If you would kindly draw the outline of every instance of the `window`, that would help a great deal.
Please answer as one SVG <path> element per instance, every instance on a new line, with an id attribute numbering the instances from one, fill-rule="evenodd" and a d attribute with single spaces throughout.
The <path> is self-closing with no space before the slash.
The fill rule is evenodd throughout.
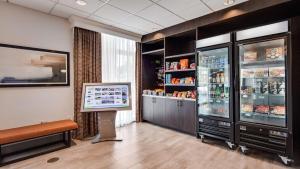
<path id="1" fill-rule="evenodd" d="M 135 88 L 135 54 L 136 50 L 135 41 L 127 39 L 106 34 L 102 34 L 102 83 L 109 82 L 131 82 L 132 100 L 132 111 L 118 111 L 116 119 L 116 126 L 119 127 L 130 123 L 136 120 L 136 116 L 135 93 L 136 93 Z"/>

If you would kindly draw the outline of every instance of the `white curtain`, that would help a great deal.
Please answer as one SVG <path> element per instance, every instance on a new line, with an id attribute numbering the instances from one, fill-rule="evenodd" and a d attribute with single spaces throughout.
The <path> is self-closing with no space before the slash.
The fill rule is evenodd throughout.
<path id="1" fill-rule="evenodd" d="M 136 48 L 135 41 L 102 33 L 102 41 L 101 39 L 102 47 L 102 82 L 131 82 L 132 100 L 132 111 L 118 111 L 116 119 L 116 126 L 119 127 L 134 122 L 136 119 L 136 114 L 135 109 L 136 111 L 135 99 L 136 101 L 135 92 L 136 94 L 135 87 L 135 56 Z"/>

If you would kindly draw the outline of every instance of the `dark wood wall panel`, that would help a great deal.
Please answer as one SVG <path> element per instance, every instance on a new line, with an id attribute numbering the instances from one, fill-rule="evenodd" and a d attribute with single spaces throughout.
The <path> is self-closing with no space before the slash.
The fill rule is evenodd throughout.
<path id="1" fill-rule="evenodd" d="M 292 32 L 291 36 L 292 48 L 292 61 L 291 59 L 292 67 L 292 92 L 293 102 L 292 100 L 293 106 L 293 117 L 294 131 L 295 143 L 296 147 L 299 152 L 298 156 L 300 152 L 300 124 L 300 109 L 299 105 L 300 87 L 300 59 L 300 16 L 298 16 L 291 19 L 291 32 Z"/>
<path id="2" fill-rule="evenodd" d="M 298 9 L 300 4 L 300 0 L 251 0 L 244 3 L 239 4 L 235 6 L 219 11 L 176 25 L 150 34 L 144 35 L 142 38 L 142 42 L 147 42 L 158 39 L 173 35 L 190 30 L 199 28 L 198 37 L 207 36 L 211 34 L 221 34 L 222 32 L 226 32 L 244 28 L 255 24 L 257 25 L 278 20 L 282 20 L 296 15 L 300 10 Z M 210 28 L 214 28 L 213 30 Z"/>

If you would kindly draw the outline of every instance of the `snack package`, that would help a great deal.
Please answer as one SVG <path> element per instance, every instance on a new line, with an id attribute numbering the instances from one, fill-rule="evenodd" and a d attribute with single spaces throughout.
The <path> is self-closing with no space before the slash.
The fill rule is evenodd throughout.
<path id="1" fill-rule="evenodd" d="M 267 74 L 269 73 L 268 68 L 256 68 L 254 71 L 254 77 L 261 78 L 270 76 Z"/>
<path id="2" fill-rule="evenodd" d="M 166 62 L 166 70 L 170 70 L 170 62 Z"/>
<path id="3" fill-rule="evenodd" d="M 283 115 L 281 116 L 285 115 L 285 106 L 270 106 L 270 113 L 277 115 Z"/>
<path id="4" fill-rule="evenodd" d="M 170 69 L 168 70 L 178 70 L 179 68 L 179 63 L 177 62 L 171 62 Z"/>
<path id="5" fill-rule="evenodd" d="M 269 70 L 270 77 L 285 77 L 285 71 L 284 67 L 270 67 Z"/>
<path id="6" fill-rule="evenodd" d="M 270 48 L 266 49 L 266 59 L 267 61 L 274 60 L 282 60 L 284 57 L 284 48 L 282 47 L 278 47 L 274 48 Z"/>
<path id="7" fill-rule="evenodd" d="M 174 91 L 173 93 L 173 97 L 177 97 L 177 96 L 179 92 L 178 91 Z"/>
<path id="8" fill-rule="evenodd" d="M 244 78 L 253 78 L 254 76 L 254 70 L 252 69 L 241 69 L 241 77 Z"/>
<path id="9" fill-rule="evenodd" d="M 188 69 L 189 67 L 189 60 L 187 59 L 180 59 L 180 69 Z"/>
<path id="10" fill-rule="evenodd" d="M 253 112 L 253 105 L 251 104 L 242 104 L 241 107 L 241 111 L 244 112 Z"/>
<path id="11" fill-rule="evenodd" d="M 185 84 L 194 84 L 194 78 L 190 77 L 186 77 L 188 78 L 185 78 Z"/>
<path id="12" fill-rule="evenodd" d="M 190 64 L 190 69 L 195 69 L 196 68 L 196 64 L 195 63 L 191 63 L 193 64 Z"/>
<path id="13" fill-rule="evenodd" d="M 258 106 L 254 106 L 256 107 L 254 108 L 256 113 L 268 114 L 269 112 L 269 106 L 267 105 L 256 105 Z"/>
<path id="14" fill-rule="evenodd" d="M 248 52 L 244 52 L 244 62 L 250 62 L 257 61 L 257 52 L 251 51 L 246 51 Z"/>

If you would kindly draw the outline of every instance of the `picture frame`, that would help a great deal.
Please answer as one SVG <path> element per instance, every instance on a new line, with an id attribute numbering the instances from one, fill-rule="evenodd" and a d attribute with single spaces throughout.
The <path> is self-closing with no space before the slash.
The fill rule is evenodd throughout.
<path id="1" fill-rule="evenodd" d="M 0 87 L 34 87 L 57 86 L 70 86 L 70 54 L 69 52 L 53 50 L 30 47 L 20 46 L 0 43 Z"/>

